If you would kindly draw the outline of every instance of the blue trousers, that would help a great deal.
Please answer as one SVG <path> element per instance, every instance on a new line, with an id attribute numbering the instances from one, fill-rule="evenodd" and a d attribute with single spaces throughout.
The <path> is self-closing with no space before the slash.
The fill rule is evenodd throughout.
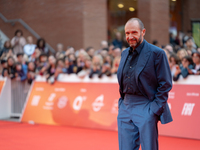
<path id="1" fill-rule="evenodd" d="M 158 150 L 158 131 L 157 126 L 158 120 L 158 116 L 153 113 L 150 109 L 150 103 L 152 102 L 145 97 L 143 96 L 132 95 L 126 94 L 124 100 L 120 100 L 119 103 L 119 110 L 117 119 L 118 121 L 118 134 L 119 146 L 119 150 L 139 150 L 140 145 L 141 143 L 142 150 Z"/>

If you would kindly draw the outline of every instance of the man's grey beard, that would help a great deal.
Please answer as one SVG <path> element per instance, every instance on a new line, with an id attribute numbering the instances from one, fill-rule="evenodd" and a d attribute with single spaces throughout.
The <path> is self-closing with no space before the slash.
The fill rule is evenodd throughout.
<path id="1" fill-rule="evenodd" d="M 132 45 L 128 45 L 134 49 L 138 47 L 141 43 L 142 39 L 142 38 L 141 34 L 138 40 L 135 45 L 131 46 Z"/>

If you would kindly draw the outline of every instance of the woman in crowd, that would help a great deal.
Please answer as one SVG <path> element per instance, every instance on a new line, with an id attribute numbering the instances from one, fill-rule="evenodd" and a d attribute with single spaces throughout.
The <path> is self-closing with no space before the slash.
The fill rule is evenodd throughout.
<path id="1" fill-rule="evenodd" d="M 111 74 L 112 60 L 112 59 L 110 55 L 107 54 L 109 53 L 105 53 L 103 56 L 103 63 L 102 68 L 99 75 L 99 78 L 101 78 L 104 73 L 106 76 L 111 76 L 112 72 Z M 101 52 L 102 55 L 102 52 L 107 52 L 107 50 L 105 50 L 105 47 Z"/>
<path id="2" fill-rule="evenodd" d="M 57 49 L 56 53 L 55 57 L 56 55 L 56 59 L 59 59 L 64 57 L 65 51 L 63 49 L 63 44 L 59 43 L 57 45 Z"/>
<path id="3" fill-rule="evenodd" d="M 8 70 L 8 76 L 12 79 L 16 78 L 15 77 L 15 61 L 13 57 L 11 55 L 9 58 L 8 56 L 7 62 L 8 68 L 7 66 Z"/>
<path id="4" fill-rule="evenodd" d="M 54 56 L 52 55 L 48 57 L 48 66 L 46 71 L 46 75 L 45 76 L 48 82 L 52 84 L 54 83 L 55 79 L 54 75 L 56 71 L 56 60 Z"/>
<path id="5" fill-rule="evenodd" d="M 64 59 L 61 58 L 57 60 L 56 64 L 56 68 L 55 77 L 56 77 L 61 73 L 67 73 L 67 69 L 65 67 Z"/>
<path id="6" fill-rule="evenodd" d="M 11 46 L 12 44 L 14 54 L 21 53 L 23 52 L 23 48 L 26 43 L 26 41 L 24 37 L 23 36 L 23 32 L 21 30 L 18 30 L 15 32 L 15 36 L 13 37 L 11 41 Z"/>
<path id="7" fill-rule="evenodd" d="M 92 57 L 88 56 L 84 59 L 84 65 L 81 71 L 77 73 L 78 77 L 83 78 L 88 75 L 89 75 L 89 74 L 91 70 L 91 64 L 92 66 L 91 58 Z"/>
<path id="8" fill-rule="evenodd" d="M 73 60 L 70 60 L 69 57 L 65 56 L 67 57 L 64 58 L 65 62 L 66 73 L 69 74 L 76 73 L 77 72 L 77 68 L 74 64 Z"/>
<path id="9" fill-rule="evenodd" d="M 10 41 L 6 41 L 4 44 L 4 46 L 2 50 L 0 52 L 0 58 L 2 59 L 6 57 L 8 52 L 9 52 L 10 49 L 12 49 L 11 42 Z"/>
<path id="10" fill-rule="evenodd" d="M 44 39 L 42 38 L 41 38 L 37 40 L 37 48 L 42 52 L 40 53 L 44 53 L 48 55 L 49 55 L 49 51 L 46 45 L 46 43 Z"/>
<path id="11" fill-rule="evenodd" d="M 31 61 L 31 62 L 28 63 L 28 67 L 27 80 L 27 81 L 30 85 L 32 82 L 36 77 L 36 67 L 35 63 Z"/>
<path id="12" fill-rule="evenodd" d="M 76 60 L 77 70 L 77 74 L 79 72 L 84 68 L 85 64 L 85 59 L 89 57 L 91 58 L 87 52 L 82 50 L 80 52 L 79 50 L 78 56 Z"/>
<path id="13" fill-rule="evenodd" d="M 194 52 L 192 55 L 192 59 L 194 63 L 194 66 L 193 73 L 197 75 L 200 75 L 200 53 L 198 52 Z"/>
<path id="14" fill-rule="evenodd" d="M 194 69 L 193 61 L 192 60 L 191 56 L 184 56 L 186 57 L 182 57 L 184 58 L 182 59 L 180 67 L 178 65 L 177 67 L 173 77 L 173 80 L 176 81 L 179 79 L 180 75 L 182 75 L 184 79 L 185 78 L 190 74 L 193 74 L 191 70 Z"/>
<path id="15" fill-rule="evenodd" d="M 92 78 L 94 74 L 100 74 L 101 73 L 101 69 L 103 62 L 102 56 L 98 54 L 96 56 L 95 54 L 92 60 L 92 67 L 91 71 L 89 75 L 89 78 Z"/>
<path id="16" fill-rule="evenodd" d="M 44 53 L 40 54 L 40 55 L 37 62 L 37 60 L 36 59 L 36 64 L 37 66 L 36 71 L 39 72 L 40 75 L 43 75 L 45 72 L 48 66 L 48 56 Z"/>
<path id="17" fill-rule="evenodd" d="M 181 59 L 182 61 L 183 57 L 188 56 L 188 54 L 186 50 L 184 49 L 180 49 L 179 51 L 178 49 L 177 55 L 180 61 Z"/>
<path id="18" fill-rule="evenodd" d="M 171 72 L 172 77 L 173 77 L 176 71 L 176 69 L 179 65 L 179 59 L 175 53 L 172 53 L 169 58 L 169 64 Z"/>

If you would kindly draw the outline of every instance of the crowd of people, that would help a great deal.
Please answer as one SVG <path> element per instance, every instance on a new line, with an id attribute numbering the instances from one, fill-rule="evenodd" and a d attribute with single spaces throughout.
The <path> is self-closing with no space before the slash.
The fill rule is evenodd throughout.
<path id="1" fill-rule="evenodd" d="M 121 52 L 128 47 L 127 43 L 123 40 L 120 32 L 116 32 L 116 37 L 109 45 L 107 41 L 101 41 L 99 49 L 95 50 L 92 46 L 85 49 L 76 50 L 72 47 L 68 46 L 65 51 L 63 44 L 59 43 L 57 45 L 56 53 L 52 53 L 48 48 L 44 39 L 42 38 L 37 40 L 35 45 L 33 41 L 33 37 L 29 36 L 25 39 L 21 30 L 17 30 L 14 37 L 10 41 L 6 41 L 2 49 L 0 49 L 1 71 L 2 76 L 10 78 L 13 80 L 23 81 L 31 84 L 38 74 L 44 76 L 49 83 L 54 83 L 60 73 L 73 74 L 71 73 L 77 74 L 78 77 L 83 78 L 86 76 L 92 78 L 94 74 L 97 74 L 100 79 L 103 75 L 110 76 L 117 73 L 118 68 L 121 57 Z M 195 43 L 193 38 L 190 36 L 186 36 L 181 39 L 179 38 L 174 38 L 170 34 L 170 43 L 161 48 L 166 52 L 171 70 L 172 76 L 174 81 L 177 81 L 181 75 L 185 78 L 190 74 L 200 75 L 200 50 Z M 153 41 L 152 44 L 156 45 L 158 41 Z"/>
<path id="2" fill-rule="evenodd" d="M 185 78 L 189 75 L 200 75 L 200 48 L 196 45 L 192 36 L 184 36 L 181 38 L 178 37 L 174 38 L 173 37 L 171 33 L 170 35 L 170 44 L 166 45 L 163 49 L 166 53 L 169 61 L 169 65 L 171 70 L 171 74 L 173 78 L 173 81 L 177 81 L 179 78 L 181 74 L 183 78 Z"/>

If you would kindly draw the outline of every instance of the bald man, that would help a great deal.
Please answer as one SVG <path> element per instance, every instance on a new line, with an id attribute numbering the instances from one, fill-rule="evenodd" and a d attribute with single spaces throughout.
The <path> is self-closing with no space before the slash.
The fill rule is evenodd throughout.
<path id="1" fill-rule="evenodd" d="M 141 20 L 137 18 L 132 18 L 125 24 L 125 31 L 126 39 L 130 47 L 122 52 L 121 61 L 118 70 L 117 74 L 120 90 L 120 98 L 118 104 L 119 108 L 118 117 L 118 130 L 119 146 L 119 150 L 138 150 L 141 143 L 142 150 L 158 150 L 158 133 L 157 124 L 159 119 L 163 125 L 172 121 L 171 114 L 167 103 L 168 93 L 172 87 L 172 83 L 171 74 L 167 58 L 165 52 L 160 48 L 148 43 L 144 38 L 145 33 L 146 31 L 143 24 Z"/>

